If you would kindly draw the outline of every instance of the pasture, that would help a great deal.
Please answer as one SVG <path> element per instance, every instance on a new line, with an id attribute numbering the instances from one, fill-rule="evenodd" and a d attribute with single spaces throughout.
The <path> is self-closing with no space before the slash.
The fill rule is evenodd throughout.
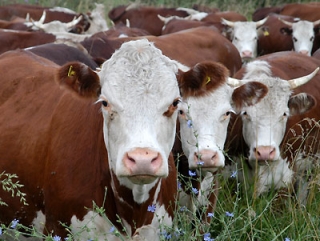
<path id="1" fill-rule="evenodd" d="M 207 214 L 209 222 L 205 222 L 198 218 L 207 210 L 199 210 L 195 214 L 184 206 L 180 206 L 177 200 L 175 204 L 175 218 L 172 227 L 161 226 L 160 240 L 187 241 L 237 241 L 320 241 L 320 162 L 310 172 L 304 173 L 310 180 L 302 189 L 308 192 L 306 200 L 301 203 L 297 194 L 284 189 L 278 190 L 271 189 L 270 191 L 259 196 L 256 195 L 256 188 L 255 181 L 249 180 L 240 181 L 240 176 L 246 177 L 248 171 L 245 166 L 236 165 L 236 170 L 227 170 L 223 173 L 218 173 L 215 177 L 220 184 L 217 202 L 214 212 Z M 8 225 L 0 224 L 0 241 L 24 240 L 33 241 L 41 240 L 50 241 L 65 241 L 52 234 L 45 235 L 36 231 L 35 227 L 27 227 L 20 224 L 18 220 L 14 220 Z M 252 12 L 259 7 L 279 5 L 294 1 L 277 1 L 273 0 L 265 1 L 252 0 L 248 1 L 242 0 L 220 0 L 214 1 L 204 0 L 196 3 L 218 8 L 224 11 L 230 10 L 239 12 L 251 19 Z M 78 12 L 86 12 L 94 8 L 91 0 L 74 1 L 70 0 L 22 0 L 18 1 L 6 0 L 1 0 L 0 6 L 13 3 L 26 3 L 33 4 L 38 3 L 43 6 L 55 6 L 66 7 Z M 21 199 L 21 205 L 29 205 L 24 203 L 25 194 L 19 191 L 23 184 L 19 182 L 19 178 L 12 173 L 6 173 L 5 170 L 0 170 L 0 187 Z M 150 0 L 138 2 L 151 6 L 190 7 L 195 3 L 194 1 L 184 0 L 173 1 L 169 0 Z M 129 4 L 127 0 L 102 0 L 98 2 L 105 4 L 105 16 L 113 7 L 123 4 Z M 127 236 L 121 234 L 120 230 L 112 226 L 109 232 L 121 240 L 127 240 Z M 108 222 L 104 207 L 94 204 L 95 212 Z M 81 235 L 81 232 L 91 228 L 84 224 L 76 235 L 69 233 L 67 241 L 77 240 L 77 235 Z M 315 129 L 319 129 L 320 121 L 307 119 Z M 233 156 L 230 156 L 226 149 L 225 156 L 229 162 L 236 163 Z M 155 212 L 152 206 L 147 208 L 144 212 Z M 191 174 L 189 180 L 198 181 Z M 245 164 L 245 158 L 241 155 L 240 160 Z M 196 189 L 189 188 L 195 192 L 190 195 L 198 194 Z M 319 134 L 315 143 L 319 143 L 320 138 Z M 0 205 L 9 205 L 2 202 L 0 197 Z M 21 235 L 27 234 L 28 240 Z M 182 191 L 178 184 L 178 192 Z M 110 27 L 110 20 L 106 18 Z M 122 225 L 120 218 L 118 222 Z"/>

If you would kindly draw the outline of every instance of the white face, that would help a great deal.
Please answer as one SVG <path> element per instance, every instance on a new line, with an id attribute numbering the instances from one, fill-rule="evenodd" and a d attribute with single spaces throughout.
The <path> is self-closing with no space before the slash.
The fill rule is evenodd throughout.
<path id="1" fill-rule="evenodd" d="M 247 144 L 250 148 L 249 159 L 252 163 L 250 164 L 254 165 L 257 159 L 259 164 L 265 164 L 265 160 L 278 160 L 280 156 L 279 146 L 284 136 L 287 121 L 289 114 L 288 102 L 291 94 L 289 83 L 287 81 L 270 77 L 269 78 L 265 77 L 260 79 L 255 79 L 255 81 L 259 81 L 267 85 L 269 89 L 268 94 L 259 102 L 252 106 L 249 106 L 242 108 L 241 113 L 243 124 L 243 136 Z"/>
<path id="2" fill-rule="evenodd" d="M 292 24 L 292 37 L 294 46 L 294 50 L 297 52 L 310 56 L 312 50 L 314 38 L 314 27 L 312 22 L 306 21 L 300 21 Z"/>
<path id="3" fill-rule="evenodd" d="M 230 103 L 233 90 L 228 85 L 224 85 L 206 96 L 196 97 L 191 97 L 183 100 L 181 104 L 179 116 L 181 141 L 184 154 L 188 157 L 189 164 L 189 168 L 195 169 L 201 166 L 202 170 L 214 172 L 219 167 L 223 167 L 225 164 L 223 150 L 227 132 L 227 127 L 230 119 L 230 115 L 233 110 Z"/>
<path id="4" fill-rule="evenodd" d="M 172 61 L 161 54 L 161 51 L 156 48 L 146 40 L 139 40 L 126 43 L 107 61 L 103 65 L 99 74 L 102 86 L 100 100 L 102 103 L 102 111 L 104 119 L 104 136 L 109 155 L 109 161 L 111 168 L 118 177 L 129 187 L 132 183 L 139 184 L 145 184 L 153 182 L 159 177 L 164 177 L 168 175 L 168 157 L 172 148 L 174 140 L 177 114 L 176 105 L 180 96 L 175 74 L 177 70 L 176 62 Z M 170 107 L 171 115 L 167 114 Z"/>
<path id="5" fill-rule="evenodd" d="M 235 22 L 233 32 L 234 32 L 232 42 L 238 50 L 240 54 L 241 58 L 255 58 L 257 55 L 257 41 L 258 37 L 256 27 L 257 26 L 255 22 Z"/>

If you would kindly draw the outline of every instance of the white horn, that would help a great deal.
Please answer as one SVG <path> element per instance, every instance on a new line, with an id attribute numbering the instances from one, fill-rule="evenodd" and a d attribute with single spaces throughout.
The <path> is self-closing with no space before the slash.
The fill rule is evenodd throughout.
<path id="1" fill-rule="evenodd" d="M 319 24 L 320 24 L 320 19 L 318 20 L 313 22 L 313 26 L 315 26 Z"/>
<path id="2" fill-rule="evenodd" d="M 78 18 L 74 17 L 75 18 L 71 21 L 67 23 L 66 22 L 66 27 L 69 29 L 78 24 L 82 19 L 82 15 L 81 14 Z"/>
<path id="3" fill-rule="evenodd" d="M 235 88 L 240 86 L 242 85 L 240 80 L 230 77 L 228 77 L 227 82 L 227 84 Z"/>
<path id="4" fill-rule="evenodd" d="M 41 17 L 38 22 L 42 24 L 44 23 L 46 16 L 46 11 L 43 11 L 43 13 Z"/>
<path id="5" fill-rule="evenodd" d="M 266 22 L 268 18 L 268 15 L 267 17 L 257 22 L 256 23 L 255 21 L 256 25 L 257 28 L 264 24 Z"/>
<path id="6" fill-rule="evenodd" d="M 293 79 L 288 81 L 290 85 L 291 89 L 293 89 L 298 87 L 306 83 L 310 80 L 316 75 L 319 70 L 319 67 L 318 67 L 310 74 L 299 78 Z"/>
<path id="7" fill-rule="evenodd" d="M 283 19 L 279 18 L 278 17 L 279 20 L 283 22 L 283 23 L 292 27 L 293 23 L 291 22 L 289 22 Z"/>
<path id="8" fill-rule="evenodd" d="M 221 18 L 222 24 L 228 25 L 228 26 L 233 28 L 234 26 L 234 22 L 226 20 L 227 19 Z"/>

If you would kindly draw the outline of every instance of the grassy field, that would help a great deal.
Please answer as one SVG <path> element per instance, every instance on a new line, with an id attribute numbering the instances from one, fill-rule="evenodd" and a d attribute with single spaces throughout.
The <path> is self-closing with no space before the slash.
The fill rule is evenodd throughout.
<path id="1" fill-rule="evenodd" d="M 169 228 L 163 227 L 162 240 L 168 240 L 189 241 L 198 240 L 233 241 L 237 240 L 244 241 L 270 241 L 274 240 L 295 241 L 320 241 L 320 172 L 319 167 L 312 171 L 312 178 L 308 187 L 309 191 L 309 195 L 306 202 L 302 205 L 298 202 L 294 194 L 284 192 L 269 191 L 271 192 L 260 197 L 255 197 L 254 192 L 254 184 L 245 183 L 239 183 L 236 175 L 226 181 L 221 174 L 217 177 L 220 181 L 220 189 L 217 207 L 212 215 L 210 223 L 204 223 L 198 219 L 195 215 L 185 210 L 184 207 L 177 207 L 175 228 Z M 210 1 L 200 0 L 196 1 L 180 0 L 176 1 L 170 0 L 151 0 L 139 2 L 148 5 L 178 7 L 190 7 L 195 3 L 204 4 L 213 7 L 217 7 L 223 10 L 235 10 L 245 15 L 250 19 L 252 13 L 257 7 L 274 5 L 278 5 L 294 1 L 280 1 L 266 0 L 262 1 L 244 0 L 224 0 Z M 27 0 L 23 1 L 5 0 L 0 0 L 0 5 L 15 3 L 24 3 L 37 4 L 45 6 L 56 6 L 67 7 L 78 12 L 87 12 L 94 8 L 94 1 L 88 0 Z M 115 6 L 123 4 L 129 4 L 130 2 L 126 0 L 102 0 L 97 2 L 106 4 L 106 13 Z M 11 229 L 11 236 L 19 235 L 15 228 L 0 226 L 0 240 L 8 240 L 3 234 L 7 229 Z M 55 240 L 50 235 L 45 240 Z M 42 236 L 31 230 L 34 236 Z M 15 240 L 22 240 L 18 236 Z M 238 170 L 239 173 L 245 170 Z M 18 227 L 22 227 L 18 223 Z"/>

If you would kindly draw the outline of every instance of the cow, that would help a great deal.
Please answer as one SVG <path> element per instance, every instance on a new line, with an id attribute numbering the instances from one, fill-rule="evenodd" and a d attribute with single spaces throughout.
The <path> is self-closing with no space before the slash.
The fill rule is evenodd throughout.
<path id="1" fill-rule="evenodd" d="M 55 41 L 56 41 L 56 36 L 53 35 L 48 33 L 39 32 L 21 31 L 3 29 L 1 30 L 0 28 L 0 54 L 10 50 L 14 50 L 20 48 L 25 48 L 34 46 L 47 43 L 51 43 Z"/>
<path id="2" fill-rule="evenodd" d="M 243 154 L 247 160 L 238 166 L 244 165 L 249 173 L 249 179 L 257 179 L 255 192 L 257 196 L 267 192 L 273 187 L 277 189 L 286 188 L 293 189 L 296 180 L 305 169 L 307 159 L 319 155 L 319 148 L 316 143 L 310 146 L 311 140 L 319 140 L 319 129 L 316 124 L 320 116 L 319 108 L 315 107 L 319 101 L 318 89 L 320 88 L 320 74 L 317 73 L 320 62 L 314 58 L 290 51 L 283 51 L 259 57 L 242 68 L 232 77 L 239 79 L 241 83 L 255 80 L 263 83 L 269 87 L 268 94 L 259 102 L 252 106 L 242 108 L 239 116 L 231 121 L 226 144 L 226 148 L 228 155 L 237 157 Z"/>
<path id="3" fill-rule="evenodd" d="M 262 55 L 271 53 L 281 51 L 293 50 L 310 56 L 314 51 L 320 47 L 319 43 L 319 27 L 320 21 L 311 22 L 303 20 L 298 19 L 294 17 L 277 14 L 270 14 L 267 21 L 260 27 L 258 31 L 260 32 L 258 42 L 258 54 Z"/>
<path id="4" fill-rule="evenodd" d="M 207 61 L 195 66 L 178 78 L 182 100 L 179 110 L 176 139 L 173 152 L 178 170 L 181 187 L 178 199 L 181 207 L 185 206 L 193 213 L 198 213 L 203 221 L 210 222 L 210 216 L 208 214 L 213 212 L 217 201 L 219 186 L 217 175 L 224 166 L 225 160 L 223 151 L 226 138 L 228 124 L 232 113 L 237 111 L 236 107 L 232 104 L 234 100 L 238 100 L 238 107 L 245 105 L 252 105 L 259 101 L 267 93 L 267 87 L 260 83 L 256 82 L 250 82 L 236 89 L 232 88 L 232 80 L 229 80 L 229 72 L 226 67 L 221 64 L 214 62 Z"/>
<path id="5" fill-rule="evenodd" d="M 135 6 L 131 5 L 127 6 L 121 6 L 123 5 L 116 7 L 109 11 L 108 16 L 114 24 L 121 22 L 125 25 L 127 20 L 130 22 L 130 27 L 139 28 L 147 31 L 152 35 L 157 36 L 161 35 L 162 28 L 164 24 L 158 17 L 159 14 L 164 17 L 173 16 L 185 17 L 189 14 L 183 10 L 178 10 L 175 8 L 165 8 L 151 7 Z"/>
<path id="6" fill-rule="evenodd" d="M 279 13 L 279 14 L 296 17 L 302 19 L 300 20 L 317 21 L 320 17 L 320 4 L 318 3 L 288 3 L 290 4 L 285 4 L 281 9 Z"/>
<path id="7" fill-rule="evenodd" d="M 61 8 L 52 8 L 39 6 L 35 5 L 21 4 L 8 4 L 10 5 L 0 6 L 0 19 L 5 20 L 10 20 L 14 17 L 17 17 L 26 18 L 27 14 L 31 19 L 38 20 L 42 17 L 43 11 L 47 11 L 47 14 L 45 22 L 50 22 L 55 20 L 59 20 L 62 22 L 68 22 L 72 21 L 75 17 L 79 17 L 76 15 L 78 14 L 73 11 L 69 9 Z"/>
<path id="8" fill-rule="evenodd" d="M 20 203 L 20 198 L 0 189 L 1 201 L 7 203 L 10 207 L 0 206 L 0 223 L 7 224 L 15 219 L 25 226 L 34 225 L 45 233 L 64 239 L 71 232 L 75 240 L 127 240 L 126 234 L 129 240 L 159 240 L 159 225 L 171 226 L 177 190 L 177 175 L 171 151 L 174 141 L 180 95 L 176 75 L 179 64 L 165 56 L 153 44 L 146 40 L 137 40 L 124 43 L 101 67 L 101 71 L 97 73 L 80 62 L 70 62 L 63 66 L 59 66 L 48 60 L 27 52 L 8 52 L 0 56 L 1 84 L 0 107 L 1 111 L 0 122 L 0 169 L 8 173 L 15 173 L 23 187 L 19 190 L 26 195 L 27 206 Z M 102 216 L 95 207 L 105 210 Z M 116 235 L 113 230 L 118 230 Z"/>
<path id="9" fill-rule="evenodd" d="M 113 49 L 117 48 L 120 44 L 124 42 L 141 38 L 146 38 L 150 41 L 155 43 L 155 46 L 162 50 L 163 54 L 177 61 L 186 66 L 191 67 L 202 61 L 210 61 L 208 60 L 219 62 L 225 65 L 229 70 L 231 75 L 241 68 L 242 63 L 239 53 L 233 44 L 227 39 L 215 30 L 210 27 L 199 27 L 197 28 L 185 30 L 170 34 L 159 36 L 146 36 L 122 38 L 103 38 L 102 33 L 97 39 L 93 36 L 84 40 L 81 43 L 88 51 L 93 58 L 101 61 L 108 58 L 113 52 Z M 182 40 L 184 44 L 180 44 Z"/>
<path id="10" fill-rule="evenodd" d="M 59 65 L 63 65 L 68 62 L 77 61 L 82 63 L 86 65 L 92 69 L 92 70 L 96 70 L 99 66 L 91 57 L 83 47 L 83 46 L 79 44 L 77 45 L 71 46 L 65 43 L 46 43 L 48 44 L 38 45 L 33 47 L 25 48 L 25 51 L 27 51 L 42 57 L 50 60 L 55 63 Z"/>
<path id="11" fill-rule="evenodd" d="M 252 59 L 257 57 L 258 34 L 257 29 L 258 28 L 267 21 L 267 18 L 264 19 L 257 22 L 249 21 L 241 22 L 243 21 L 238 21 L 234 22 L 226 20 L 227 19 L 222 19 L 222 23 L 229 27 L 227 31 L 227 35 L 230 35 L 229 40 L 235 45 L 238 50 L 243 61 L 244 62 L 245 62 Z M 230 32 L 229 34 L 228 32 L 229 30 Z"/>

